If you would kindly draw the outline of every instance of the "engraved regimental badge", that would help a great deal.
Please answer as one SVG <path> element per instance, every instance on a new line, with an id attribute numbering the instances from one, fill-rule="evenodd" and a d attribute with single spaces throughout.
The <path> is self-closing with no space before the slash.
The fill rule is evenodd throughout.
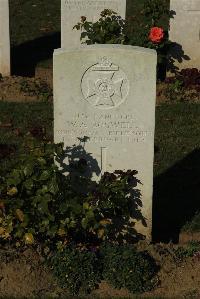
<path id="1" fill-rule="evenodd" d="M 103 109 L 108 109 L 117 107 L 123 103 L 126 99 L 128 95 L 129 91 L 129 82 L 127 77 L 125 73 L 116 65 L 112 63 L 113 62 L 106 57 L 102 57 L 97 64 L 93 65 L 87 69 L 82 78 L 81 83 L 81 88 L 84 99 L 90 103 L 90 104 L 96 108 Z"/>

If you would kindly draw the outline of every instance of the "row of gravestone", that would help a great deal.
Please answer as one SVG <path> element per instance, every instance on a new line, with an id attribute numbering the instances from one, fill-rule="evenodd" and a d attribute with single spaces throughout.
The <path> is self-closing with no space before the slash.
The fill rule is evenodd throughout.
<path id="1" fill-rule="evenodd" d="M 54 83 L 54 139 L 56 143 L 64 142 L 65 147 L 70 147 L 72 157 L 85 159 L 89 167 L 89 176 L 96 180 L 105 172 L 112 172 L 117 169 L 121 170 L 134 169 L 138 170 L 138 178 L 141 182 L 136 200 L 141 207 L 143 218 L 136 222 L 136 230 L 151 240 L 153 173 L 154 141 L 156 87 L 156 66 L 157 60 L 156 51 L 137 47 L 118 45 L 102 45 L 80 46 L 80 33 L 72 32 L 72 28 L 82 16 L 86 15 L 90 21 L 98 18 L 100 12 L 105 8 L 113 9 L 124 18 L 126 10 L 126 0 L 61 0 L 62 24 L 61 28 L 62 34 L 62 47 L 54 52 L 54 73 L 53 77 Z M 7 0 L 1 0 L 4 8 L 8 10 Z M 189 4 L 184 0 L 177 0 L 183 2 Z M 191 3 L 198 3 L 193 0 Z M 177 2 L 172 0 L 172 4 Z M 67 159 L 63 161 L 68 163 Z"/>
<path id="2" fill-rule="evenodd" d="M 183 50 L 185 55 L 188 59 L 177 63 L 178 67 L 182 68 L 189 67 L 195 67 L 200 68 L 200 10 L 200 0 L 170 0 L 171 10 L 175 12 L 174 18 L 171 20 L 170 29 L 170 40 L 177 43 L 177 47 L 174 47 L 173 56 L 179 58 L 179 52 Z M 79 32 L 72 31 L 72 27 L 76 24 L 82 15 L 87 16 L 89 20 L 94 20 L 98 18 L 101 11 L 105 8 L 109 8 L 119 13 L 125 19 L 125 12 L 126 0 L 117 1 L 119 0 L 61 0 L 61 16 L 62 48 L 66 47 L 73 47 L 80 44 L 79 36 Z M 10 74 L 10 46 L 9 23 L 9 0 L 1 0 L 0 3 L 0 73 L 5 76 Z M 182 50 L 180 47 L 181 44 Z"/>

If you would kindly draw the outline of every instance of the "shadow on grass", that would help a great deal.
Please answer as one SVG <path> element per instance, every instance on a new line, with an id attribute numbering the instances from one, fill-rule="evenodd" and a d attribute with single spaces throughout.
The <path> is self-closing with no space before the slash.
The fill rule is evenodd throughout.
<path id="1" fill-rule="evenodd" d="M 169 242 L 171 241 L 177 243 L 179 240 L 179 234 L 182 226 L 194 216 L 196 212 L 200 210 L 200 149 L 196 149 L 164 173 L 156 177 L 154 181 L 154 191 L 153 214 L 153 242 Z"/>
<path id="2" fill-rule="evenodd" d="M 11 59 L 12 71 L 12 75 L 32 77 L 35 75 L 35 67 L 40 61 L 45 60 L 52 58 L 54 49 L 60 48 L 61 41 L 60 32 L 57 32 L 52 34 L 29 41 L 18 46 L 13 47 L 11 50 Z"/>

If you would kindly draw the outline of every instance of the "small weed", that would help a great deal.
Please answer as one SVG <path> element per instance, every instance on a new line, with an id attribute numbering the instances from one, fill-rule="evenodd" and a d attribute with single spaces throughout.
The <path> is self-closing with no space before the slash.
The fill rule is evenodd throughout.
<path id="1" fill-rule="evenodd" d="M 193 257 L 200 252 L 200 242 L 196 241 L 190 241 L 187 245 L 186 247 L 178 247 L 175 251 L 175 255 L 177 259 L 178 257 L 178 260 L 183 260 L 185 258 L 189 257 Z"/>
<path id="2" fill-rule="evenodd" d="M 36 96 L 39 100 L 48 101 L 52 96 L 53 95 L 52 90 L 47 83 L 39 79 L 33 80 L 35 81 L 30 81 L 23 79 L 22 79 L 20 83 L 20 91 L 28 95 L 29 96 Z"/>

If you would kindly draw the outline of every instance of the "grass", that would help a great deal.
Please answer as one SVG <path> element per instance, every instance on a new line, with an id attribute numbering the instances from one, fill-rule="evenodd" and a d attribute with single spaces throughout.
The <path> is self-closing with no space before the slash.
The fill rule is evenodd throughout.
<path id="1" fill-rule="evenodd" d="M 174 164 L 183 159 L 193 151 L 200 148 L 200 104 L 193 104 L 179 103 L 171 105 L 164 104 L 156 108 L 156 122 L 155 145 L 155 158 L 154 175 L 157 176 L 165 171 Z"/>
<path id="2" fill-rule="evenodd" d="M 41 103 L 16 103 L 0 102 L 0 166 L 1 172 L 7 171 L 15 162 L 16 153 L 17 153 L 23 143 L 25 139 L 31 135 L 30 131 L 37 130 L 44 130 L 47 138 L 52 140 L 53 138 L 52 133 L 53 135 L 53 113 L 52 104 L 43 102 Z M 9 155 L 9 151 L 13 151 L 14 148 L 14 154 Z"/>
<path id="3" fill-rule="evenodd" d="M 53 1 L 45 0 L 9 0 L 10 6 L 10 23 L 11 41 L 11 45 L 15 46 L 26 42 L 43 36 L 49 34 L 60 31 L 60 0 L 51 0 Z"/>

